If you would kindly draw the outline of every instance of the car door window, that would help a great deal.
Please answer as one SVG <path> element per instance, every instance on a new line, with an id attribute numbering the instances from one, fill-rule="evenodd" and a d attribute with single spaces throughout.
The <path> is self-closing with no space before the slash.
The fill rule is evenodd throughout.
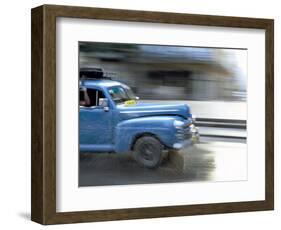
<path id="1" fill-rule="evenodd" d="M 79 98 L 79 102 L 80 106 L 91 107 L 99 107 L 99 99 L 101 98 L 105 98 L 105 97 L 102 91 L 96 89 L 84 88 L 80 88 Z"/>

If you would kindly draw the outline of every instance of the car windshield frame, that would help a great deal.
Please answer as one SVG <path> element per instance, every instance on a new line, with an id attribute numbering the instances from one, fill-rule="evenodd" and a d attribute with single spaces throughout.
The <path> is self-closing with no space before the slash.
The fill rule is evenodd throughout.
<path id="1" fill-rule="evenodd" d="M 113 102 L 117 105 L 123 104 L 127 101 L 134 100 L 137 98 L 132 90 L 129 86 L 125 85 L 115 85 L 117 86 L 112 86 L 107 89 L 110 96 Z M 111 91 L 114 90 L 116 89 L 119 91 L 113 92 Z M 118 96 L 119 94 L 119 98 Z"/>

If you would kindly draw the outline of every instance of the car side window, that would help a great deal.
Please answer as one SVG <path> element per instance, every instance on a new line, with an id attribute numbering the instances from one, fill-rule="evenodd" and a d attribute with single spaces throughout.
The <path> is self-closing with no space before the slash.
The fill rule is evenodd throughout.
<path id="1" fill-rule="evenodd" d="M 91 107 L 96 107 L 100 106 L 99 103 L 100 99 L 105 97 L 102 91 L 96 89 L 84 88 L 80 88 L 79 97 L 79 102 L 80 106 Z"/>

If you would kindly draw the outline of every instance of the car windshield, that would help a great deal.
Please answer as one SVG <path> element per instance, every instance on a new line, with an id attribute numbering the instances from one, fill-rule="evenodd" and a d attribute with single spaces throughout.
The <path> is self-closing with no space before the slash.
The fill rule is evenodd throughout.
<path id="1" fill-rule="evenodd" d="M 108 89 L 109 93 L 111 96 L 113 100 L 116 104 L 121 104 L 127 102 L 125 101 L 135 100 L 136 98 L 136 97 L 133 92 L 128 86 L 124 85 L 118 85 L 120 86 L 115 86 Z"/>

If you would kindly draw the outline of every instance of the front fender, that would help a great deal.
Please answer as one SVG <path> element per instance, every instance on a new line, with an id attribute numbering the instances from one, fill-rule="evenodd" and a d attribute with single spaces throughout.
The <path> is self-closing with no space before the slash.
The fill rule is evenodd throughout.
<path id="1" fill-rule="evenodd" d="M 172 146 L 175 141 L 175 130 L 173 126 L 174 120 L 178 118 L 174 116 L 153 116 L 151 117 L 144 117 L 131 119 L 120 122 L 117 126 L 115 132 L 115 138 L 114 142 L 115 144 L 115 151 L 118 153 L 126 152 L 130 151 L 134 142 L 137 137 L 147 134 L 155 135 L 161 142 L 163 144 L 168 147 L 172 147 Z"/>

